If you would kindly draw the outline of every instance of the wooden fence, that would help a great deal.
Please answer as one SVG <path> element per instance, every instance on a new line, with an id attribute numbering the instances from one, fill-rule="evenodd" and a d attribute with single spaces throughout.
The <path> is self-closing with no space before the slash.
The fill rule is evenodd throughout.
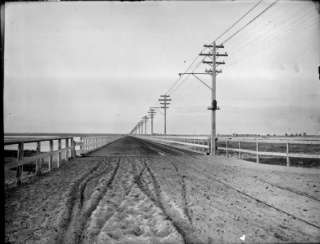
<path id="1" fill-rule="evenodd" d="M 303 139 L 298 140 L 296 139 L 282 138 L 284 139 L 266 139 L 258 138 L 254 139 L 246 138 L 228 137 L 230 138 L 219 138 L 218 142 L 224 142 L 225 146 L 219 146 L 218 149 L 224 151 L 226 157 L 229 157 L 230 152 L 236 152 L 239 158 L 241 158 L 241 153 L 245 153 L 255 155 L 257 164 L 260 162 L 260 156 L 265 156 L 282 157 L 286 158 L 286 165 L 290 167 L 290 158 L 318 159 L 320 159 L 320 151 L 311 153 L 304 153 L 290 152 L 290 145 L 320 145 L 320 140 L 318 139 L 307 140 Z M 285 152 L 281 152 L 265 151 L 260 149 L 260 144 L 281 144 L 285 145 Z M 245 149 L 241 148 L 242 143 L 255 143 L 255 150 L 249 149 Z M 233 147 L 229 144 L 237 144 L 237 147 Z"/>
<path id="2" fill-rule="evenodd" d="M 241 154 L 247 153 L 255 155 L 257 164 L 258 162 L 259 164 L 261 156 L 265 156 L 282 157 L 286 158 L 286 165 L 290 167 L 290 158 L 318 159 L 320 159 L 320 151 L 307 153 L 306 152 L 300 153 L 290 151 L 290 145 L 296 144 L 311 145 L 320 145 L 320 138 L 312 138 L 308 139 L 304 138 L 274 138 L 263 138 L 259 137 L 255 138 L 245 137 L 218 137 L 217 141 L 218 145 L 224 142 L 225 146 L 217 146 L 217 149 L 225 152 L 225 156 L 229 157 L 232 154 L 229 152 L 236 152 L 238 157 L 241 158 Z M 167 144 L 173 146 L 181 146 L 187 149 L 198 152 L 208 154 L 210 147 L 210 137 L 203 135 L 158 135 L 154 136 L 148 135 L 139 135 L 138 137 L 157 142 Z M 285 144 L 286 148 L 285 152 L 264 151 L 260 149 L 260 144 Z M 242 148 L 242 143 L 254 143 L 255 147 L 255 150 Z M 231 146 L 231 145 L 237 143 L 237 147 Z"/>
<path id="3" fill-rule="evenodd" d="M 208 154 L 210 147 L 210 138 L 209 136 L 201 135 L 196 135 L 198 136 L 192 135 L 158 135 L 154 136 L 146 135 L 136 135 L 134 136 L 139 137 L 148 140 L 154 141 L 160 143 L 166 144 L 177 147 L 181 146 L 185 149 L 186 149 L 200 153 L 204 154 Z"/>
<path id="4" fill-rule="evenodd" d="M 11 160 L 11 162 L 5 163 L 5 173 L 15 169 L 16 173 L 16 184 L 20 185 L 23 179 L 31 177 L 33 175 L 25 176 L 23 175 L 24 169 L 28 165 L 35 165 L 34 175 L 38 175 L 42 173 L 49 172 L 53 169 L 53 157 L 57 155 L 56 168 L 59 168 L 62 162 L 74 158 L 78 155 L 86 154 L 99 148 L 121 137 L 120 135 L 106 136 L 82 136 L 45 137 L 29 137 L 25 138 L 13 137 L 4 137 L 4 146 L 17 145 L 17 155 L 16 160 Z M 25 144 L 30 143 L 37 144 L 36 145 L 35 155 L 26 157 L 24 156 L 25 148 Z M 49 142 L 49 152 L 42 152 L 41 142 Z M 58 146 L 57 150 L 54 150 L 54 142 L 57 142 Z M 47 170 L 43 171 L 42 167 L 45 163 Z M 62 142 L 64 142 L 64 147 L 62 147 Z"/>

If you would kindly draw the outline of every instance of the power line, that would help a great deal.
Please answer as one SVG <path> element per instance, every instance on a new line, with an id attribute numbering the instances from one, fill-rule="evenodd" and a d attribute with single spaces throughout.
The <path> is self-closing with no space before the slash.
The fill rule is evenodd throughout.
<path id="1" fill-rule="evenodd" d="M 259 2 L 252 7 L 243 15 L 235 22 L 215 39 L 215 41 L 219 39 L 228 32 L 237 24 L 243 19 L 260 4 L 263 0 L 260 0 Z M 165 94 L 168 94 L 172 92 L 172 90 L 176 91 L 178 87 L 179 88 L 183 82 L 184 81 L 190 76 L 188 74 L 182 81 L 180 76 L 177 80 L 176 78 L 175 82 L 170 87 Z M 197 55 L 190 64 L 185 71 L 185 73 L 189 71 L 189 70 L 199 57 L 198 55 Z M 199 51 L 202 52 L 207 48 L 203 48 Z M 181 79 L 181 82 L 178 86 L 178 84 Z M 192 70 L 195 70 L 198 66 L 194 69 Z M 176 88 L 174 87 L 177 86 Z"/>
<path id="2" fill-rule="evenodd" d="M 261 31 L 262 34 L 257 36 L 256 38 L 253 38 L 244 44 L 246 45 L 239 46 L 239 48 L 233 52 L 232 53 L 233 61 L 237 62 L 240 57 L 242 62 L 245 59 L 250 59 L 256 56 L 261 53 L 263 53 L 268 49 L 264 49 L 261 51 L 249 56 L 246 56 L 244 59 L 241 55 L 242 51 L 243 53 L 247 47 L 248 47 L 252 48 L 251 44 L 259 42 L 262 43 L 274 41 L 277 40 L 274 38 L 279 35 L 283 35 L 291 32 L 295 30 L 293 28 L 306 23 L 307 21 L 309 25 L 305 26 L 304 30 L 306 30 L 318 23 L 316 19 L 315 18 L 316 21 L 310 23 L 310 19 L 308 14 L 304 14 L 296 18 L 295 18 L 282 24 L 283 25 L 278 25 L 276 29 L 268 35 L 266 35 L 262 32 Z"/>
<path id="3" fill-rule="evenodd" d="M 296 13 L 302 12 L 298 10 L 299 11 L 292 14 L 296 17 L 292 19 L 291 20 L 286 18 L 284 22 L 280 24 L 277 24 L 276 28 L 272 26 L 273 27 L 269 28 L 257 32 L 257 36 L 249 39 L 237 46 L 236 50 L 232 52 L 232 57 L 239 56 L 234 54 L 242 53 L 243 50 L 248 47 L 252 48 L 251 44 L 255 43 L 257 39 L 258 40 L 260 41 L 269 40 L 276 35 L 287 33 L 290 32 L 290 28 L 304 23 L 309 20 L 309 10 L 305 11 L 302 15 L 296 16 Z M 257 31 L 254 31 L 255 34 Z M 259 29 L 261 29 L 260 26 Z"/>
<path id="4" fill-rule="evenodd" d="M 216 41 L 226 34 L 228 32 L 237 24 L 244 18 L 253 10 L 264 0 L 261 0 L 251 8 L 242 16 L 228 28 L 215 39 L 215 41 Z"/>
<path id="5" fill-rule="evenodd" d="M 215 39 L 215 41 L 216 41 L 226 34 L 228 32 L 243 19 L 260 4 L 263 0 L 261 0 L 252 7 L 243 15 L 228 28 Z M 189 76 L 190 75 L 186 75 L 185 77 L 186 78 L 181 80 L 181 78 L 181 77 L 178 78 L 171 87 L 167 90 L 166 94 L 172 93 L 172 92 L 176 91 Z M 191 67 L 199 57 L 198 54 L 193 60 L 186 70 L 185 73 L 188 72 Z M 193 71 L 197 68 L 198 68 L 201 63 L 201 62 L 199 63 L 197 67 L 193 69 Z M 207 48 L 202 48 L 200 52 L 202 52 Z M 180 80 L 182 81 L 178 84 Z"/>
<path id="6" fill-rule="evenodd" d="M 170 94 L 171 94 L 180 88 L 183 83 L 188 79 L 189 75 L 185 75 L 187 76 L 183 76 L 186 77 L 179 83 L 181 84 L 179 84 L 175 87 L 176 88 L 172 90 Z M 196 67 L 191 71 L 193 72 L 201 65 L 204 58 L 196 65 Z M 188 72 L 188 71 L 189 70 L 185 71 Z"/>
<path id="7" fill-rule="evenodd" d="M 222 42 L 222 44 L 225 44 L 226 43 L 230 40 L 236 35 L 249 25 L 253 22 L 264 13 L 277 3 L 280 0 L 276 0 L 272 3 L 257 15 L 246 24 L 239 29 L 234 33 Z"/>
<path id="8" fill-rule="evenodd" d="M 260 16 L 264 13 L 279 1 L 280 0 L 275 0 L 275 1 L 257 15 L 246 24 L 239 29 L 234 33 L 222 42 L 222 44 L 224 44 L 234 37 L 236 35 L 245 28 L 258 18 Z M 214 42 L 219 39 L 227 33 L 243 19 L 260 4 L 263 0 L 261 0 L 251 8 L 226 30 L 216 38 Z M 187 74 L 183 80 L 180 76 L 174 83 L 167 91 L 164 95 L 168 95 L 169 93 L 177 90 L 189 76 Z M 200 57 L 197 55 L 193 60 L 186 70 L 185 73 L 187 73 L 192 66 L 197 60 Z M 199 67 L 203 60 L 203 58 L 200 63 L 199 63 L 194 67 L 192 72 Z M 201 53 L 207 48 L 202 48 L 200 52 Z M 179 82 L 180 80 L 180 84 L 178 84 Z"/>
<path id="9" fill-rule="evenodd" d="M 181 79 L 181 77 L 179 77 L 174 83 L 167 91 L 165 94 L 169 94 L 170 92 L 174 87 L 175 86 L 176 86 Z M 187 68 L 185 72 L 188 72 L 189 70 L 199 57 L 198 54 L 193 60 L 189 66 Z M 205 49 L 204 47 L 200 52 L 204 51 Z"/>

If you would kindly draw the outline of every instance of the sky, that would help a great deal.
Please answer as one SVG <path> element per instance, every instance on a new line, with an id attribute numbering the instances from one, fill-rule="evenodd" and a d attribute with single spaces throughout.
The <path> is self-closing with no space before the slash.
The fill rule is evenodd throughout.
<path id="1" fill-rule="evenodd" d="M 150 106 L 159 106 L 157 99 L 177 81 L 179 71 L 183 73 L 202 48 L 202 44 L 211 42 L 258 1 L 191 1 L 153 2 L 45 2 L 5 3 L 5 31 L 4 132 L 128 133 L 147 112 Z M 221 134 L 230 133 L 297 133 L 320 134 L 320 84 L 318 70 L 320 62 L 320 39 L 319 13 L 315 4 L 310 1 L 280 1 L 224 45 L 224 50 L 230 55 L 224 59 L 227 64 L 222 67 L 223 73 L 217 76 L 217 99 L 220 109 L 217 113 L 217 132 Z M 194 78 L 190 77 L 177 84 L 170 93 L 172 100 L 168 113 L 168 133 L 210 134 L 210 113 L 207 109 L 210 103 L 210 90 Z M 272 2 L 265 0 L 237 26 L 218 41 L 222 41 L 246 23 Z M 163 129 L 163 111 L 157 110 L 154 121 L 155 132 L 161 133 Z M 195 71 L 203 72 L 206 67 L 203 63 Z M 210 77 L 200 77 L 210 85 Z"/>

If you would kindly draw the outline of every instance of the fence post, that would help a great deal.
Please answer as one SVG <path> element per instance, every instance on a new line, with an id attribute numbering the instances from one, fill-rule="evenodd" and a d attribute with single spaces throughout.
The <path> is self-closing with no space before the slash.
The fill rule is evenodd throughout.
<path id="1" fill-rule="evenodd" d="M 259 145 L 257 140 L 256 143 L 256 163 L 259 163 Z"/>
<path id="2" fill-rule="evenodd" d="M 92 138 L 88 137 L 88 153 L 91 149 L 91 139 Z"/>
<path id="3" fill-rule="evenodd" d="M 17 157 L 18 163 L 17 167 L 16 174 L 17 185 L 21 185 L 22 181 L 21 183 L 21 178 L 23 170 L 23 164 L 21 164 L 24 157 L 24 143 L 22 142 L 21 141 L 18 145 Z"/>
<path id="4" fill-rule="evenodd" d="M 53 158 L 53 154 L 50 154 L 49 159 L 49 171 L 53 170 L 52 169 Z M 53 140 L 51 140 L 49 141 L 50 153 L 54 152 L 53 151 Z"/>
<path id="5" fill-rule="evenodd" d="M 36 164 L 35 175 L 37 176 L 41 175 L 41 163 L 42 159 L 38 159 L 36 160 Z M 37 154 L 40 154 L 41 152 L 41 142 L 39 141 L 38 140 L 36 150 Z"/>
<path id="6" fill-rule="evenodd" d="M 61 152 L 59 151 L 58 154 L 58 162 L 57 166 L 59 169 L 60 165 L 62 159 Z M 61 150 L 61 139 L 58 139 L 58 150 L 59 150 Z"/>
<path id="7" fill-rule="evenodd" d="M 241 143 L 239 140 L 238 145 L 239 149 L 238 154 L 239 159 L 241 159 L 241 151 L 240 153 L 241 147 Z"/>
<path id="8" fill-rule="evenodd" d="M 80 143 L 80 156 L 83 152 L 83 137 L 79 137 Z"/>
<path id="9" fill-rule="evenodd" d="M 69 139 L 71 140 L 71 148 L 72 146 L 71 151 L 71 157 L 72 159 L 76 157 L 76 153 L 75 148 L 76 144 L 74 138 Z"/>
<path id="10" fill-rule="evenodd" d="M 290 164 L 289 151 L 289 142 L 287 142 L 286 145 L 286 155 L 287 153 L 286 158 L 286 166 L 288 166 L 289 168 Z"/>
<path id="11" fill-rule="evenodd" d="M 226 151 L 225 149 L 226 153 L 226 157 L 228 157 L 228 140 L 226 138 L 226 141 L 225 145 L 226 145 L 225 147 Z"/>
<path id="12" fill-rule="evenodd" d="M 66 161 L 70 160 L 69 159 L 69 148 L 68 150 L 69 144 L 69 138 L 66 138 L 65 141 L 65 148 L 67 148 L 65 152 L 67 153 L 65 153 Z"/>

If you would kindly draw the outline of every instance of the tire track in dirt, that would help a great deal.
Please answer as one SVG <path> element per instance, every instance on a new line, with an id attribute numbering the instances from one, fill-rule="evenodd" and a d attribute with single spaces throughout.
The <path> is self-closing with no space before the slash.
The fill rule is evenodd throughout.
<path id="1" fill-rule="evenodd" d="M 313 196 L 308 194 L 301 191 L 295 190 L 289 187 L 286 187 L 280 186 L 277 184 L 272 183 L 259 178 L 256 180 L 258 180 L 262 182 L 270 185 L 274 187 L 278 188 L 282 190 L 288 191 L 292 193 L 297 194 L 297 195 L 305 197 L 315 201 L 320 202 L 320 199 L 317 198 Z"/>
<path id="2" fill-rule="evenodd" d="M 126 188 L 121 182 L 116 184 L 112 187 L 111 191 L 104 195 L 104 197 L 109 197 L 109 200 L 107 200 L 107 203 L 112 206 L 115 210 L 113 212 L 106 214 L 102 212 L 100 215 L 107 215 L 103 217 L 103 222 L 100 220 L 99 222 L 95 220 L 94 227 L 94 231 L 89 231 L 88 228 L 90 227 L 90 223 L 88 221 L 86 228 L 86 230 L 80 241 L 82 243 L 94 243 L 96 242 L 96 238 L 100 233 L 102 229 L 104 221 L 105 222 L 107 222 L 116 212 L 116 211 L 130 192 L 134 183 L 132 179 L 131 183 L 127 188 L 124 192 L 126 192 L 121 197 L 121 199 L 117 199 L 116 203 L 111 201 L 112 197 L 113 194 L 121 192 L 119 188 L 123 187 Z M 117 172 L 118 173 L 114 175 L 112 182 L 119 180 L 120 182 L 120 178 L 123 177 L 121 166 L 120 164 Z M 123 157 L 118 157 L 118 160 L 123 162 L 122 163 L 123 167 L 125 167 L 125 163 L 128 162 L 128 158 L 129 157 L 125 156 Z M 92 222 L 92 215 L 94 211 L 95 211 L 99 204 L 107 204 L 103 202 L 103 197 L 100 202 L 97 205 L 88 219 Z M 118 176 L 116 180 L 116 175 L 118 175 Z"/>
<path id="3" fill-rule="evenodd" d="M 154 174 L 148 165 L 147 161 L 144 162 L 147 171 L 151 180 L 153 189 L 156 196 L 156 200 L 154 201 L 151 196 L 148 196 L 162 211 L 167 218 L 172 224 L 181 236 L 182 236 L 185 244 L 191 244 L 195 243 L 197 244 L 206 243 L 206 241 L 199 239 L 196 234 L 194 229 L 189 221 L 180 216 L 179 212 L 173 208 L 169 203 L 165 201 L 162 195 L 161 188 L 159 183 Z M 148 192 L 143 189 L 150 188 L 146 185 L 145 185 L 140 181 L 138 185 L 141 190 L 144 191 L 147 196 Z"/>
<path id="4" fill-rule="evenodd" d="M 178 168 L 175 163 L 170 157 L 166 156 L 164 156 L 173 167 L 174 167 L 175 171 L 179 178 L 179 180 L 181 187 L 181 192 L 183 203 L 183 211 L 192 226 L 192 220 L 188 206 L 187 197 L 186 184 L 185 180 L 185 176 L 181 174 Z M 166 147 L 167 149 L 167 151 L 162 150 L 161 146 L 156 145 L 158 146 L 157 147 L 153 144 L 152 146 L 149 144 L 145 142 L 142 143 L 151 150 L 158 153 L 158 152 L 162 152 L 164 155 L 170 151 L 175 151 L 181 154 L 182 152 L 177 149 L 173 149 L 170 147 Z M 150 170 L 149 168 L 148 172 Z"/>
<path id="5" fill-rule="evenodd" d="M 80 196 L 80 209 L 82 206 L 84 201 L 85 195 L 84 197 L 85 189 L 86 191 L 88 185 L 91 181 L 100 177 L 104 174 L 110 169 L 110 165 L 107 163 L 112 159 L 104 158 L 103 160 L 103 164 L 106 168 L 99 173 L 100 172 L 97 172 L 89 177 L 83 182 L 81 183 L 79 188 Z"/>
<path id="6" fill-rule="evenodd" d="M 192 219 L 189 211 L 187 199 L 187 193 L 186 188 L 185 175 L 181 175 L 181 174 L 178 168 L 174 162 L 169 159 L 169 157 L 166 157 L 167 159 L 171 164 L 174 168 L 180 180 L 180 182 L 182 190 L 181 195 L 182 195 L 183 205 L 183 209 L 184 213 L 188 219 L 192 226 Z"/>
<path id="7" fill-rule="evenodd" d="M 275 210 L 292 218 L 302 222 L 319 230 L 320 228 L 317 224 L 314 224 L 304 219 L 297 216 L 266 202 L 255 197 L 234 187 L 223 181 L 218 179 L 216 179 L 207 173 L 203 172 L 192 166 L 183 164 L 183 165 L 188 167 L 194 171 L 201 173 L 199 174 L 203 174 L 212 180 L 217 182 L 222 185 L 231 189 L 242 195 L 255 201 L 269 208 L 271 208 Z M 160 151 L 164 152 L 161 148 L 162 146 L 166 147 L 168 147 L 163 145 L 159 146 L 154 146 L 153 142 L 150 147 L 151 149 Z M 172 155 L 178 162 L 183 163 L 181 160 L 179 160 L 177 156 L 173 155 Z M 296 194 L 301 195 L 299 192 L 293 192 Z M 268 182 L 265 182 L 271 185 L 273 185 Z M 280 188 L 280 189 L 282 188 L 278 186 L 274 186 Z M 283 190 L 289 190 L 285 188 L 284 188 Z M 149 142 L 145 145 L 148 146 Z M 170 162 L 170 158 L 169 156 L 169 160 Z M 170 148 L 167 149 L 170 150 Z M 313 197 L 310 198 L 313 199 Z"/>
<path id="8" fill-rule="evenodd" d="M 264 205 L 277 211 L 281 213 L 291 217 L 300 221 L 315 228 L 320 230 L 320 226 L 319 226 L 301 218 L 284 210 L 283 210 L 268 203 L 253 196 L 234 187 L 220 180 L 214 178 L 209 174 L 204 171 L 201 171 L 196 168 L 189 165 L 186 167 L 188 167 L 197 172 L 206 176 L 212 180 L 219 183 L 224 186 L 229 188 L 244 196 Z"/>
<path id="9" fill-rule="evenodd" d="M 97 170 L 100 165 L 101 162 L 97 162 L 95 166 L 94 165 L 90 171 L 85 173 L 78 179 L 74 182 L 72 184 L 70 189 L 68 193 L 67 193 L 65 206 L 66 206 L 65 210 L 62 213 L 62 218 L 59 222 L 57 230 L 57 235 L 55 238 L 57 243 L 61 243 L 61 240 L 65 234 L 65 232 L 71 222 L 72 214 L 77 197 L 77 189 L 79 184 L 95 171 Z"/>
<path id="10" fill-rule="evenodd" d="M 90 215 L 97 205 L 101 199 L 103 195 L 111 186 L 115 176 L 119 167 L 119 161 L 118 161 L 112 171 L 109 180 L 102 178 L 100 184 L 100 188 L 98 189 L 98 193 L 94 195 L 95 192 L 93 192 L 88 200 L 81 199 L 81 194 L 83 194 L 85 188 L 89 181 L 104 174 L 108 174 L 108 172 L 112 166 L 112 162 L 109 162 L 109 166 L 101 172 L 97 173 L 93 172 L 93 173 L 87 175 L 87 177 L 78 182 L 73 190 L 74 191 L 73 195 L 74 197 L 73 204 L 70 209 L 71 215 L 67 225 L 65 225 L 65 229 L 57 243 L 79 243 L 81 237 L 82 231 L 86 222 Z"/>
<path id="11" fill-rule="evenodd" d="M 182 218 L 176 213 L 168 214 L 173 210 L 172 207 L 169 207 L 169 204 L 163 204 L 164 202 L 161 196 L 161 190 L 160 185 L 155 176 L 148 165 L 146 161 L 144 163 L 149 174 L 152 180 L 155 191 L 157 202 L 162 210 L 175 227 L 179 233 L 183 236 L 185 243 L 206 243 L 207 241 L 200 240 L 196 235 L 195 229 L 192 225 L 192 219 L 188 208 L 188 204 L 187 200 L 185 179 L 180 173 L 179 169 L 170 157 L 164 156 L 174 168 L 176 172 L 180 179 L 181 188 L 182 188 L 181 193 L 183 201 L 183 212 L 189 222 L 189 223 Z M 172 148 L 168 146 L 142 141 L 142 144 L 150 150 L 157 153 L 161 152 L 165 155 L 169 152 L 173 151 L 177 154 L 184 154 L 185 152 L 181 150 Z M 193 156 L 191 152 L 187 152 L 190 157 L 198 159 L 197 157 Z M 162 150 L 164 146 L 166 150 Z"/>
<path id="12" fill-rule="evenodd" d="M 160 208 L 155 197 L 151 190 L 144 186 L 149 183 L 143 178 L 146 173 L 146 167 L 144 163 L 145 159 L 138 157 L 126 161 L 126 164 L 121 166 L 120 170 L 115 182 L 115 188 L 109 191 L 93 215 L 89 226 L 87 226 L 86 237 L 82 243 L 112 243 L 116 242 L 125 243 L 164 243 L 181 243 L 182 237 L 170 221 L 166 218 L 164 213 Z M 176 241 L 169 241 L 173 238 Z"/>
<path id="13" fill-rule="evenodd" d="M 111 177 L 107 180 L 107 184 L 105 185 L 98 186 L 98 190 L 99 192 L 96 196 L 92 196 L 93 194 L 91 195 L 89 200 L 88 201 L 88 205 L 90 206 L 84 206 L 83 210 L 82 211 L 82 217 L 80 221 L 80 229 L 79 229 L 76 237 L 76 241 L 73 243 L 80 243 L 83 238 L 83 230 L 86 224 L 92 213 L 96 208 L 101 200 L 108 189 L 112 188 L 112 185 L 115 178 L 119 170 L 121 158 L 118 158 L 116 165 L 112 172 Z M 106 181 L 104 178 L 103 181 Z"/>
<path id="14" fill-rule="evenodd" d="M 128 196 L 133 188 L 136 184 L 137 178 L 141 177 L 145 169 L 145 167 L 142 168 L 139 173 L 132 173 L 139 171 L 136 166 L 132 161 L 133 157 L 130 160 L 128 156 L 121 157 L 126 160 L 127 165 L 123 162 L 122 174 L 120 173 L 117 180 L 119 181 L 115 188 L 113 188 L 108 199 L 105 204 L 112 205 L 113 210 L 108 210 L 112 213 L 107 214 L 102 222 L 100 219 L 100 223 L 95 223 L 94 229 L 95 228 L 94 232 L 90 231 L 87 234 L 86 240 L 81 240 L 85 243 L 97 243 L 97 238 L 101 233 L 105 223 L 106 223 L 115 215 L 119 213 L 120 206 L 121 206 Z M 129 180 L 128 185 L 123 184 L 121 177 L 126 177 L 126 173 L 132 176 L 131 181 L 129 176 L 128 178 Z M 122 195 L 120 196 L 119 200 L 117 197 L 116 201 L 111 201 L 114 197 L 111 195 Z M 131 165 L 131 171 L 125 166 Z M 124 189 L 124 194 L 120 194 Z"/>

